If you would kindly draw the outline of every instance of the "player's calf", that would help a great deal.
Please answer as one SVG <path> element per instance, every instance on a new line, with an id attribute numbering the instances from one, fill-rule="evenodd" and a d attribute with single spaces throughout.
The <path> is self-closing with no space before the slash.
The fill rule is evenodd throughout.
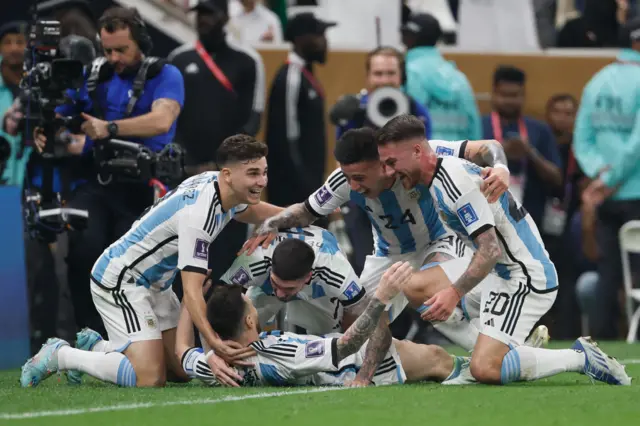
<path id="1" fill-rule="evenodd" d="M 137 379 L 136 387 L 163 387 L 166 383 L 166 365 L 163 343 L 161 339 L 149 340 L 133 342 L 126 349 L 124 353 L 131 363 Z"/>

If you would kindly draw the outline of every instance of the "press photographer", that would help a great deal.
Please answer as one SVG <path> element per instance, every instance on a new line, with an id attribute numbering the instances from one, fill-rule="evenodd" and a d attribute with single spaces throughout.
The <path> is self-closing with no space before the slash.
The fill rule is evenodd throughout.
<path id="1" fill-rule="evenodd" d="M 431 120 L 427 109 L 404 93 L 401 89 L 404 65 L 402 53 L 391 47 L 379 47 L 369 53 L 365 63 L 367 73 L 366 88 L 359 95 L 346 95 L 340 98 L 330 111 L 330 118 L 333 124 L 337 126 L 337 139 L 341 137 L 343 133 L 350 129 L 368 127 L 376 129 L 382 127 L 387 121 L 400 114 L 410 113 L 422 119 L 425 124 L 427 138 L 431 139 Z M 370 222 L 362 210 L 353 206 L 349 206 L 343 210 L 346 226 L 353 248 L 353 260 L 354 268 L 359 275 L 362 270 L 366 256 L 373 250 L 373 239 Z"/>
<path id="2" fill-rule="evenodd" d="M 71 104 L 58 107 L 56 111 L 59 117 L 82 117 L 81 135 L 67 136 L 66 152 L 91 160 L 86 182 L 74 189 L 68 206 L 90 212 L 86 229 L 69 233 L 68 266 L 68 279 L 75 309 L 77 326 L 103 327 L 90 299 L 89 282 L 87 278 L 96 259 L 107 246 L 125 233 L 145 208 L 152 204 L 154 192 L 148 181 L 157 174 L 156 153 L 164 152 L 169 158 L 173 155 L 168 146 L 174 138 L 177 118 L 184 102 L 184 88 L 182 76 L 177 68 L 149 55 L 153 45 L 143 21 L 135 9 L 116 7 L 106 11 L 97 24 L 105 57 L 94 61 L 81 89 L 66 92 L 74 100 Z M 40 150 L 46 151 L 50 140 L 43 133 L 41 128 L 34 132 L 36 144 Z"/>

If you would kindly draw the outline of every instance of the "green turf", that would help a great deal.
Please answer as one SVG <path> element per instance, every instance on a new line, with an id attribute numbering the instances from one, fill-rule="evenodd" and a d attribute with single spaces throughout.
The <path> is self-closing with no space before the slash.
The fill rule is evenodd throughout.
<path id="1" fill-rule="evenodd" d="M 311 425 L 334 426 L 377 425 L 402 426 L 411 424 L 496 426 L 587 425 L 613 426 L 638 424 L 640 420 L 640 386 L 616 387 L 600 384 L 592 385 L 586 377 L 569 373 L 533 383 L 494 387 L 487 386 L 447 387 L 431 384 L 341 390 L 306 394 L 283 395 L 233 401 L 218 401 L 226 397 L 240 397 L 252 394 L 299 390 L 266 388 L 258 389 L 238 389 L 204 388 L 196 384 L 173 386 L 163 389 L 124 389 L 87 379 L 82 386 L 69 386 L 54 376 L 35 389 L 21 389 L 18 383 L 19 371 L 0 372 L 0 424 L 83 425 L 170 425 L 181 426 L 204 425 Z M 148 408 L 7 420 L 3 415 L 10 413 L 37 413 L 62 410 L 84 410 L 93 407 L 119 406 L 129 404 L 150 404 Z M 640 344 L 604 343 L 602 349 L 621 360 L 640 359 Z M 629 364 L 626 369 L 636 383 L 640 378 L 640 364 Z M 555 343 L 554 347 L 568 347 L 560 343 Z"/>

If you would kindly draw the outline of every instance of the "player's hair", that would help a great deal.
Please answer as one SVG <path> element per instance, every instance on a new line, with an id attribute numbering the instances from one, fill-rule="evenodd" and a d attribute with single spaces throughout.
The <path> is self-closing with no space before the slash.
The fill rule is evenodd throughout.
<path id="1" fill-rule="evenodd" d="M 494 72 L 493 79 L 493 87 L 497 86 L 500 82 L 515 83 L 524 86 L 526 82 L 526 76 L 525 72 L 521 69 L 513 66 L 507 65 L 498 66 Z"/>
<path id="2" fill-rule="evenodd" d="M 335 159 L 341 164 L 348 165 L 364 161 L 379 160 L 379 155 L 375 140 L 375 132 L 372 128 L 351 129 L 344 133 L 337 142 L 334 151 Z"/>
<path id="3" fill-rule="evenodd" d="M 298 239 L 291 238 L 285 240 L 278 244 L 274 250 L 272 257 L 272 271 L 274 275 L 283 280 L 288 281 L 300 279 L 311 271 L 315 259 L 315 255 L 313 249 L 308 244 L 303 241 Z"/>
<path id="4" fill-rule="evenodd" d="M 380 46 L 371 51 L 367 54 L 365 66 L 368 73 L 371 67 L 371 58 L 378 56 L 395 57 L 397 59 L 400 70 L 402 70 L 404 66 L 404 57 L 402 53 L 398 50 L 392 47 L 388 46 Z"/>
<path id="5" fill-rule="evenodd" d="M 254 161 L 267 156 L 268 152 L 268 148 L 266 144 L 257 140 L 251 136 L 242 134 L 238 134 L 225 139 L 217 150 L 216 154 L 217 164 L 221 168 L 230 163 L 250 161 Z"/>
<path id="6" fill-rule="evenodd" d="M 388 121 L 377 133 L 377 145 L 384 145 L 393 142 L 400 142 L 418 138 L 425 138 L 425 127 L 422 120 L 410 114 L 402 114 Z"/>
<path id="7" fill-rule="evenodd" d="M 242 320 L 246 312 L 246 303 L 242 296 L 244 290 L 242 286 L 234 284 L 227 284 L 220 281 L 215 281 L 212 286 L 207 304 L 207 318 L 212 328 L 220 337 L 223 340 L 233 339 L 239 335 L 241 331 Z"/>

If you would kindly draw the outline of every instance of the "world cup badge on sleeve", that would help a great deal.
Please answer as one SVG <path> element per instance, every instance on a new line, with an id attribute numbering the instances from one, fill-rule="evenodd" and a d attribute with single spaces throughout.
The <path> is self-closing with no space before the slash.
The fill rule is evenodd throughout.
<path id="1" fill-rule="evenodd" d="M 195 244 L 193 257 L 198 259 L 207 260 L 208 258 L 208 254 L 209 242 L 205 240 L 201 239 L 196 239 L 196 243 Z"/>
<path id="2" fill-rule="evenodd" d="M 473 208 L 469 202 L 458 209 L 457 212 L 459 217 L 465 226 L 469 226 L 474 223 L 478 221 L 478 216 Z"/>
<path id="3" fill-rule="evenodd" d="M 233 275 L 231 278 L 231 282 L 234 284 L 240 285 L 244 285 L 249 282 L 250 278 L 249 274 L 244 268 L 240 267 Z"/>
<path id="4" fill-rule="evenodd" d="M 321 206 L 325 204 L 326 202 L 332 198 L 332 195 L 326 187 L 327 186 L 322 186 L 316 193 L 314 197 L 315 197 L 316 202 Z"/>
<path id="5" fill-rule="evenodd" d="M 325 344 L 324 340 L 317 340 L 306 343 L 305 348 L 305 357 L 308 358 L 320 357 L 324 355 L 325 348 Z"/>

